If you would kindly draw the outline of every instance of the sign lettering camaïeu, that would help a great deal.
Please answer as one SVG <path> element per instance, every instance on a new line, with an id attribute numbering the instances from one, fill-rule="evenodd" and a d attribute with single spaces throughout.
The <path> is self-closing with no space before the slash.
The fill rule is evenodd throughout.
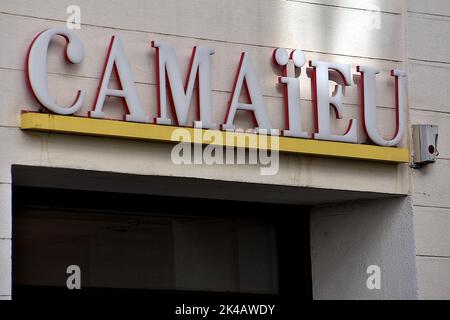
<path id="1" fill-rule="evenodd" d="M 287 66 L 290 59 L 299 70 L 307 63 L 303 51 L 295 50 L 290 54 L 284 49 L 279 48 L 274 51 L 273 62 L 283 69 L 283 76 L 277 80 L 285 89 L 285 117 L 286 127 L 279 130 L 272 127 L 251 59 L 248 53 L 242 52 L 224 122 L 219 124 L 214 121 L 212 114 L 211 83 L 211 63 L 214 52 L 212 48 L 200 47 L 193 48 L 187 80 L 183 83 L 174 47 L 168 43 L 153 41 L 150 46 L 156 51 L 156 71 L 158 90 L 158 116 L 152 121 L 141 104 L 135 85 L 129 64 L 119 37 L 115 34 L 111 39 L 95 102 L 85 121 L 100 119 L 106 123 L 104 109 L 106 96 L 121 97 L 125 103 L 125 121 L 131 125 L 145 124 L 152 127 L 154 133 L 156 125 L 163 133 L 170 126 L 192 127 L 198 129 L 211 129 L 229 132 L 235 130 L 234 120 L 238 110 L 245 110 L 252 114 L 255 122 L 254 134 L 280 134 L 283 140 L 280 144 L 280 151 L 327 155 L 323 152 L 307 151 L 309 149 L 339 148 L 353 150 L 353 154 L 341 155 L 348 158 L 380 160 L 395 162 L 407 162 L 408 154 L 407 149 L 393 148 L 385 148 L 379 149 L 375 146 L 357 145 L 357 119 L 349 120 L 347 132 L 342 135 L 332 134 L 330 108 L 334 108 L 338 119 L 343 119 L 343 87 L 351 85 L 351 67 L 347 64 L 340 64 L 314 60 L 309 62 L 309 66 L 312 70 L 312 93 L 315 112 L 315 132 L 311 134 L 303 130 L 301 121 L 300 78 L 287 76 Z M 84 45 L 80 38 L 71 30 L 62 28 L 55 28 L 40 32 L 33 41 L 28 52 L 26 71 L 30 87 L 36 99 L 44 108 L 57 115 L 70 116 L 79 111 L 85 102 L 85 92 L 81 90 L 77 93 L 74 103 L 69 107 L 58 105 L 49 93 L 47 74 L 47 56 L 50 42 L 53 37 L 60 36 L 66 40 L 65 57 L 68 62 L 74 64 L 82 63 L 85 55 Z M 357 71 L 361 76 L 361 106 L 363 127 L 371 141 L 377 146 L 390 147 L 398 145 L 404 134 L 405 72 L 392 69 L 391 74 L 395 83 L 396 119 L 396 128 L 394 136 L 390 139 L 385 138 L 377 131 L 376 114 L 376 77 L 379 71 L 367 66 L 358 66 Z M 36 126 L 36 121 L 45 121 L 42 114 L 24 113 L 22 117 L 22 129 L 35 129 L 77 133 L 77 129 L 52 128 L 42 123 Z M 196 121 L 188 123 L 188 115 L 194 91 L 198 94 Z M 120 83 L 120 89 L 112 89 L 108 87 L 112 73 L 115 69 Z M 241 103 L 238 98 L 245 87 L 248 93 L 250 103 Z M 329 89 L 330 80 L 336 82 L 334 94 L 330 95 Z M 67 117 L 53 116 L 62 123 L 69 124 Z M 319 141 L 341 142 L 337 145 L 323 144 Z M 338 80 L 330 79 L 330 71 L 337 75 Z M 79 133 L 90 134 L 84 127 Z M 134 137 L 123 133 L 124 137 Z M 338 152 L 329 154 L 339 156 Z M 348 144 L 356 144 L 353 148 Z M 169 107 L 172 111 L 170 117 Z"/>

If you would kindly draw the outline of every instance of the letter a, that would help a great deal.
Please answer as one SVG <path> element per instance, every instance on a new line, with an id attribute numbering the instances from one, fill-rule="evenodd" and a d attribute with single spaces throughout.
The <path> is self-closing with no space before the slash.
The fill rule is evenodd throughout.
<path id="1" fill-rule="evenodd" d="M 266 107 L 264 102 L 262 96 L 255 73 L 251 65 L 250 59 L 247 53 L 242 53 L 238 72 L 236 78 L 228 110 L 222 128 L 224 130 L 235 130 L 235 125 L 233 124 L 237 109 L 253 112 L 257 126 L 257 130 L 264 129 L 261 131 L 270 131 L 272 128 L 267 113 Z M 238 100 L 244 83 L 246 84 L 248 93 L 250 97 L 251 102 L 250 104 L 240 103 Z"/>
<path id="2" fill-rule="evenodd" d="M 105 101 L 106 96 L 122 97 L 125 101 L 127 113 L 125 117 L 125 121 L 142 122 L 149 122 L 150 118 L 143 112 L 135 86 L 129 65 L 119 37 L 115 35 L 111 39 L 109 50 L 95 104 L 93 111 L 89 111 L 89 116 L 95 118 L 104 118 L 103 106 Z M 108 87 L 113 69 L 114 67 L 117 72 L 117 76 L 120 83 L 121 89 L 109 89 Z"/>

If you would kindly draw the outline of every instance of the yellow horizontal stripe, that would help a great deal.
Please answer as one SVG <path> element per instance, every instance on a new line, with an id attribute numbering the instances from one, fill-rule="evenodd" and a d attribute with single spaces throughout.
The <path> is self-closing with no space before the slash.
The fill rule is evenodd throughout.
<path id="1" fill-rule="evenodd" d="M 114 120 L 97 119 L 74 116 L 64 116 L 41 113 L 26 112 L 21 114 L 21 129 L 65 133 L 135 139 L 168 142 L 180 142 L 179 133 L 186 133 L 194 138 L 192 142 L 200 142 L 204 144 L 211 144 L 236 147 L 256 148 L 277 150 L 281 152 L 320 156 L 399 163 L 409 163 L 409 152 L 407 148 L 384 147 L 369 145 L 345 143 L 285 137 L 279 137 L 278 144 L 271 144 L 270 137 L 246 133 L 234 133 L 216 130 L 205 130 L 183 127 L 138 123 Z M 206 133 L 214 136 L 217 140 L 202 137 Z M 250 141 L 257 142 L 253 146 Z M 265 147 L 264 141 L 267 141 L 267 147 Z"/>

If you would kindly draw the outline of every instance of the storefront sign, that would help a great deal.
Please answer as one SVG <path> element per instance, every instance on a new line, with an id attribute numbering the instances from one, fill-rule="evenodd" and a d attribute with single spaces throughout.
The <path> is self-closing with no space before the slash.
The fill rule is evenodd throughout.
<path id="1" fill-rule="evenodd" d="M 312 83 L 313 103 L 315 110 L 315 132 L 311 134 L 302 130 L 299 77 L 287 77 L 287 65 L 291 59 L 297 69 L 301 69 L 306 63 L 306 56 L 299 50 L 295 50 L 290 54 L 284 49 L 275 49 L 272 62 L 283 70 L 283 76 L 277 80 L 285 87 L 285 128 L 273 128 L 267 110 L 249 53 L 242 53 L 231 94 L 225 118 L 222 123 L 216 123 L 213 118 L 211 92 L 211 63 L 214 53 L 214 49 L 203 47 L 194 47 L 191 58 L 187 80 L 183 82 L 177 61 L 175 49 L 172 45 L 161 42 L 151 42 L 151 47 L 156 53 L 156 71 L 158 90 L 158 116 L 153 120 L 147 115 L 138 95 L 129 64 L 119 37 L 114 35 L 111 40 L 96 98 L 92 109 L 88 114 L 89 118 L 104 119 L 105 97 L 109 96 L 120 97 L 125 101 L 124 121 L 136 124 L 147 124 L 154 132 L 158 128 L 178 126 L 227 131 L 232 131 L 236 129 L 234 122 L 237 110 L 246 110 L 253 116 L 255 123 L 252 134 L 261 134 L 268 132 L 285 138 L 289 145 L 306 143 L 304 139 L 310 139 L 313 144 L 322 141 L 340 142 L 332 150 L 349 143 L 357 144 L 357 119 L 349 120 L 347 132 L 342 135 L 332 134 L 330 108 L 333 107 L 339 119 L 343 118 L 344 110 L 342 104 L 344 87 L 351 85 L 351 67 L 347 64 L 338 64 L 314 60 L 308 62 L 312 71 Z M 59 106 L 49 93 L 47 74 L 47 55 L 50 42 L 53 37 L 60 36 L 67 40 L 65 55 L 68 62 L 74 64 L 82 63 L 85 55 L 83 42 L 72 30 L 60 28 L 47 30 L 39 34 L 31 44 L 27 59 L 27 76 L 32 91 L 38 102 L 53 114 L 66 116 L 73 115 L 81 109 L 85 102 L 85 91 L 79 90 L 72 106 Z M 358 66 L 357 71 L 361 76 L 361 105 L 363 127 L 371 141 L 378 146 L 389 147 L 398 145 L 404 136 L 405 72 L 393 69 L 391 73 L 395 84 L 396 118 L 396 128 L 394 136 L 389 139 L 383 138 L 377 129 L 376 116 L 376 76 L 380 71 L 366 66 Z M 393 148 L 381 148 L 390 155 L 384 161 L 407 162 L 408 154 L 407 149 Z M 189 123 L 188 114 L 194 92 L 198 95 L 196 121 Z M 120 85 L 120 89 L 112 89 L 108 87 L 111 76 L 115 69 Z M 330 72 L 337 74 L 339 79 L 334 81 L 336 85 L 334 93 L 329 95 Z M 247 103 L 238 102 L 242 90 L 247 90 L 251 102 Z M 32 122 L 28 114 L 28 120 L 23 122 L 23 129 L 38 129 L 29 127 Z M 399 153 L 394 156 L 385 149 L 396 149 Z M 364 157 L 351 156 L 347 158 L 368 159 L 367 153 Z M 122 136 L 116 130 L 114 136 Z M 67 130 L 76 134 L 77 130 Z M 90 132 L 78 132 L 86 135 Z M 105 119 L 105 124 L 112 121 Z M 169 116 L 169 107 L 172 111 Z M 123 136 L 128 136 L 124 131 Z"/>

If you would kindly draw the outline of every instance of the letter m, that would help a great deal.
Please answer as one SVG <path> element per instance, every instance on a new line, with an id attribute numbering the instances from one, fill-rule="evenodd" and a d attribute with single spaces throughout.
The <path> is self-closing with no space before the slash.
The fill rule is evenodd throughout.
<path id="1" fill-rule="evenodd" d="M 154 120 L 158 124 L 172 125 L 172 120 L 168 115 L 168 96 L 171 98 L 172 114 L 175 118 L 177 125 L 183 126 L 187 126 L 187 119 L 195 84 L 197 84 L 197 118 L 199 121 L 194 121 L 194 126 L 208 129 L 215 128 L 216 124 L 212 122 L 211 99 L 211 57 L 214 53 L 214 49 L 199 47 L 194 47 L 188 72 L 187 79 L 183 85 L 174 47 L 166 43 L 153 41 L 152 45 L 156 50 L 156 64 L 158 91 L 158 117 Z"/>

